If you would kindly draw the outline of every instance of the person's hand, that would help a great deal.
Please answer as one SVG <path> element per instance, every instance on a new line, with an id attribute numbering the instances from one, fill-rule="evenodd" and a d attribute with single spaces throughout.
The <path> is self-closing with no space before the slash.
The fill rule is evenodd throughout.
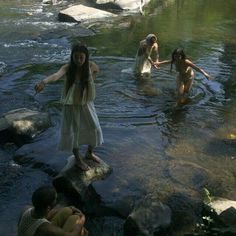
<path id="1" fill-rule="evenodd" d="M 208 76 L 208 80 L 213 80 L 213 77 L 212 76 Z"/>
<path id="2" fill-rule="evenodd" d="M 213 77 L 207 74 L 205 75 L 208 80 L 213 80 Z"/>
<path id="3" fill-rule="evenodd" d="M 82 213 L 79 209 L 73 206 L 70 206 L 71 209 L 73 214 L 76 213 Z"/>
<path id="4" fill-rule="evenodd" d="M 42 81 L 40 82 L 37 84 L 36 84 L 34 88 L 36 92 L 37 93 L 41 92 L 44 88 L 45 86 L 45 82 Z"/>
<path id="5" fill-rule="evenodd" d="M 46 219 L 50 221 L 55 215 L 58 211 L 60 209 L 57 209 L 53 208 L 53 209 L 49 211 L 47 216 Z"/>
<path id="6" fill-rule="evenodd" d="M 159 62 L 154 62 L 153 65 L 156 69 L 160 69 L 160 65 Z"/>

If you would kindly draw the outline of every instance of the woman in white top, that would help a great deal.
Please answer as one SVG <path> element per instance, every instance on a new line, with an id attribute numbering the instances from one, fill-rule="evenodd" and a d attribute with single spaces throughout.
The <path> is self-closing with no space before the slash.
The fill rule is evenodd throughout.
<path id="1" fill-rule="evenodd" d="M 95 98 L 95 87 L 94 80 L 99 70 L 98 66 L 93 62 L 89 61 L 89 53 L 87 47 L 83 45 L 76 44 L 72 49 L 70 60 L 69 64 L 64 65 L 55 73 L 42 80 L 40 83 L 36 84 L 35 88 L 36 92 L 42 91 L 47 83 L 55 82 L 66 75 L 64 90 L 62 100 L 63 106 L 62 117 L 61 136 L 59 146 L 59 150 L 72 150 L 75 157 L 77 166 L 82 170 L 85 171 L 89 170 L 89 166 L 82 160 L 79 150 L 79 146 L 84 144 L 89 146 L 85 157 L 99 163 L 99 159 L 93 152 L 93 148 L 103 143 L 103 137 L 102 132 L 93 102 Z"/>
<path id="2" fill-rule="evenodd" d="M 155 34 L 149 34 L 144 40 L 140 41 L 139 48 L 138 48 L 135 60 L 134 71 L 135 76 L 139 79 L 143 79 L 147 77 L 150 77 L 151 73 L 151 68 L 152 66 L 157 67 L 155 63 L 158 62 L 159 52 L 158 54 L 158 49 L 157 38 Z"/>
<path id="3" fill-rule="evenodd" d="M 32 202 L 33 206 L 29 206 L 25 208 L 19 218 L 17 229 L 17 236 L 88 236 L 88 231 L 84 228 L 85 218 L 84 214 L 78 209 L 73 206 L 64 207 L 60 208 L 55 207 L 57 199 L 57 195 L 56 191 L 53 187 L 49 186 L 42 186 L 35 190 L 32 196 Z"/>

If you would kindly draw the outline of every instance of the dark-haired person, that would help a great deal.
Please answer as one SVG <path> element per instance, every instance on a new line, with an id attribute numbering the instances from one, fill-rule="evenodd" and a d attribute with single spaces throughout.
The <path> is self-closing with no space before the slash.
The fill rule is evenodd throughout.
<path id="1" fill-rule="evenodd" d="M 69 63 L 64 65 L 55 73 L 42 80 L 40 83 L 36 84 L 35 89 L 37 93 L 43 90 L 46 84 L 57 81 L 61 78 L 66 77 L 65 81 L 64 92 L 62 101 L 63 105 L 61 135 L 59 146 L 59 150 L 67 150 L 72 151 L 75 157 L 77 166 L 83 171 L 88 171 L 90 168 L 83 160 L 79 151 L 79 145 L 88 145 L 88 149 L 85 157 L 91 159 L 99 163 L 99 158 L 93 153 L 94 147 L 101 145 L 103 142 L 103 137 L 102 132 L 96 112 L 94 105 L 95 93 L 96 95 L 94 80 L 99 70 L 99 68 L 96 63 L 89 61 L 89 53 L 87 47 L 83 45 L 75 44 L 72 49 Z"/>
<path id="2" fill-rule="evenodd" d="M 140 41 L 138 49 L 136 55 L 135 62 L 133 70 L 135 75 L 138 79 L 144 79 L 150 77 L 151 73 L 151 68 L 152 66 L 157 67 L 155 63 L 158 62 L 159 53 L 158 50 L 157 38 L 155 34 L 148 34 L 144 40 Z"/>
<path id="3" fill-rule="evenodd" d="M 167 60 L 161 61 L 154 63 L 159 67 L 160 65 L 167 64 L 171 64 L 171 69 L 170 69 L 172 72 L 172 67 L 174 63 L 176 70 L 178 73 L 176 80 L 177 90 L 177 95 L 180 102 L 184 96 L 188 94 L 192 86 L 194 78 L 195 77 L 194 70 L 201 73 L 209 80 L 213 79 L 212 78 L 209 74 L 202 69 L 197 66 L 191 61 L 187 59 L 183 49 L 181 48 L 176 48 L 172 53 L 172 58 L 171 60 Z"/>
<path id="4" fill-rule="evenodd" d="M 17 236 L 87 236 L 88 234 L 87 230 L 83 226 L 85 222 L 85 217 L 81 211 L 76 208 L 72 206 L 71 207 L 55 208 L 57 198 L 57 194 L 54 188 L 50 186 L 42 186 L 35 191 L 32 196 L 32 202 L 33 206 L 29 206 L 25 208 L 21 215 L 19 219 Z"/>

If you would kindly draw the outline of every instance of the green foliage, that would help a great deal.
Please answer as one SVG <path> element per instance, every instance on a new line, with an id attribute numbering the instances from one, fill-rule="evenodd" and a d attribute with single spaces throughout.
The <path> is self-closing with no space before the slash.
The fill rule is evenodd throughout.
<path id="1" fill-rule="evenodd" d="M 211 198 L 210 193 L 208 189 L 204 187 L 203 190 L 203 198 L 205 203 L 210 203 L 212 200 L 212 196 Z"/>

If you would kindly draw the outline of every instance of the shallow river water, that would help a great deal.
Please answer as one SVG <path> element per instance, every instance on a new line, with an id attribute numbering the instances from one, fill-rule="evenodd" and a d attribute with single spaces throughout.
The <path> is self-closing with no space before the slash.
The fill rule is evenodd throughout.
<path id="1" fill-rule="evenodd" d="M 33 143 L 18 148 L 11 144 L 0 147 L 0 235 L 5 236 L 15 235 L 18 214 L 24 205 L 30 202 L 30 197 L 35 188 L 42 184 L 50 183 L 53 177 L 38 166 L 33 166 L 27 162 L 22 165 L 16 162 L 13 157 L 17 151 L 25 152 L 29 156 L 32 151 L 56 159 L 56 144 L 59 133 L 61 108 L 59 101 L 63 83 L 59 82 L 48 86 L 42 93 L 34 96 L 33 88 L 36 83 L 57 69 L 69 60 L 71 44 L 77 40 L 86 42 L 90 50 L 91 58 L 99 65 L 101 72 L 96 80 L 97 97 L 95 104 L 103 131 L 105 143 L 96 149 L 96 153 L 113 168 L 113 172 L 107 179 L 95 183 L 94 187 L 104 203 L 108 205 L 131 198 L 135 201 L 148 194 L 155 194 L 163 201 L 172 193 L 189 193 L 193 196 L 201 192 L 205 186 L 213 195 L 236 200 L 236 118 L 236 20 L 235 16 L 236 2 L 232 0 L 180 0 L 152 1 L 150 8 L 145 10 L 145 16 L 138 14 L 130 15 L 126 14 L 103 22 L 88 22 L 81 24 L 57 22 L 57 12 L 70 4 L 66 1 L 54 6 L 42 5 L 41 1 L 14 0 L 8 1 L 0 0 L 0 114 L 13 109 L 24 107 L 49 112 L 52 120 L 52 127 L 37 137 Z M 183 47 L 187 55 L 194 63 L 208 72 L 215 80 L 209 81 L 201 74 L 197 73 L 192 90 L 189 103 L 183 106 L 176 106 L 175 97 L 175 72 L 170 72 L 169 66 L 164 66 L 159 70 L 153 70 L 152 78 L 144 83 L 136 82 L 131 73 L 138 42 L 151 32 L 157 34 L 161 59 L 169 58 L 173 49 Z M 97 227 L 91 226 L 91 235 L 122 235 L 122 219 L 107 216 L 97 220 Z M 59 154 L 65 159 L 69 154 Z M 78 4 L 82 1 L 70 1 Z"/>

